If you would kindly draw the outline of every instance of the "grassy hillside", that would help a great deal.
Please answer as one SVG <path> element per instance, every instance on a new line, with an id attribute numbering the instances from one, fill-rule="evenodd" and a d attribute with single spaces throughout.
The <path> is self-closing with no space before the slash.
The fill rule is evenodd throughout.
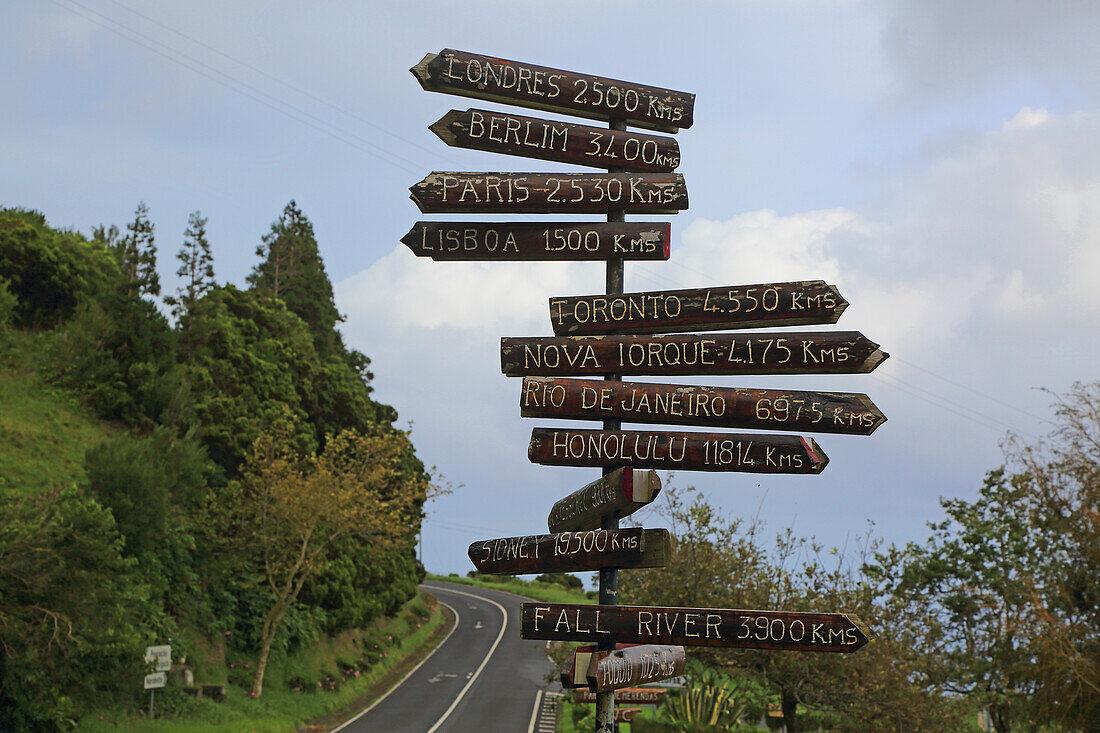
<path id="1" fill-rule="evenodd" d="M 0 478 L 14 488 L 28 491 L 81 482 L 84 478 L 84 454 L 87 449 L 113 434 L 116 428 L 97 419 L 71 396 L 49 386 L 39 372 L 47 360 L 46 335 L 8 331 L 0 334 L 0 468 Z"/>

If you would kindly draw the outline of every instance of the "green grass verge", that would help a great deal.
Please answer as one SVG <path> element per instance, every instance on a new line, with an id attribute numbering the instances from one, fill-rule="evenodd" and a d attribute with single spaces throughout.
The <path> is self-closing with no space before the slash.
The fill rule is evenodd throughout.
<path id="1" fill-rule="evenodd" d="M 442 576 L 429 573 L 426 579 L 499 590 L 552 603 L 571 603 L 594 604 L 594 600 L 587 597 L 583 591 L 572 589 L 556 584 L 549 584 L 536 581 L 525 581 L 519 578 L 505 577 L 500 580 L 489 579 L 493 576 L 471 578 L 454 575 Z"/>
<path id="2" fill-rule="evenodd" d="M 126 715 L 111 711 L 90 715 L 81 720 L 80 730 L 98 733 L 117 731 L 140 733 L 289 733 L 300 730 L 322 730 L 354 714 L 389 689 L 412 666 L 435 647 L 450 628 L 443 607 L 420 593 L 391 618 L 381 620 L 366 630 L 357 630 L 324 640 L 269 664 L 262 697 L 254 700 L 240 683 L 248 671 L 230 669 L 226 700 L 221 703 L 184 696 L 181 690 L 170 687 L 156 692 L 154 720 L 148 718 L 148 694 L 144 695 L 142 712 Z M 356 673 L 348 671 L 348 665 L 362 656 L 365 639 L 388 637 L 392 643 L 378 662 Z M 292 680 L 314 679 L 308 675 L 319 675 L 322 686 L 309 685 L 306 691 L 295 691 L 286 685 Z"/>
<path id="3" fill-rule="evenodd" d="M 586 708 L 594 712 L 595 704 L 574 704 L 569 697 L 561 698 L 556 732 L 561 733 L 589 733 L 593 728 L 589 726 L 577 728 L 574 723 L 574 710 L 578 708 Z M 635 718 L 652 718 L 655 714 L 655 709 L 645 706 L 638 706 L 642 708 Z M 619 725 L 619 733 L 631 733 L 632 728 L 630 723 L 624 722 Z"/>
<path id="4" fill-rule="evenodd" d="M 8 329 L 0 331 L 0 466 L 4 466 L 2 479 L 15 489 L 32 492 L 60 485 L 80 484 L 85 480 L 84 451 L 114 434 L 114 428 L 96 418 L 73 397 L 44 383 L 39 375 L 45 355 L 46 334 L 24 333 Z"/>

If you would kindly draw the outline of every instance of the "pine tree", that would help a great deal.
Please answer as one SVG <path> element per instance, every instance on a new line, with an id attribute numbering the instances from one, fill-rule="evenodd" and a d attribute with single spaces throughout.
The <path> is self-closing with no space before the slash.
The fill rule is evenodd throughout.
<path id="1" fill-rule="evenodd" d="M 261 295 L 282 300 L 288 309 L 300 317 L 309 326 L 319 353 L 328 355 L 342 351 L 342 344 L 334 326 L 343 319 L 335 307 L 332 287 L 319 253 L 312 225 L 292 199 L 255 252 L 262 259 L 247 278 L 254 291 Z"/>
<path id="2" fill-rule="evenodd" d="M 173 307 L 171 312 L 175 318 L 180 319 L 192 310 L 196 302 L 212 289 L 215 285 L 212 254 L 206 233 L 207 219 L 197 211 L 190 214 L 183 244 L 176 257 L 181 264 L 176 274 L 183 279 L 183 284 L 177 291 L 177 296 L 164 298 L 166 302 Z"/>
<path id="3" fill-rule="evenodd" d="M 148 206 L 143 202 L 139 202 L 134 219 L 127 227 L 127 233 L 111 247 L 120 264 L 124 276 L 126 297 L 158 296 L 160 292 L 159 276 L 156 271 L 156 254 L 154 226 L 148 219 Z"/>

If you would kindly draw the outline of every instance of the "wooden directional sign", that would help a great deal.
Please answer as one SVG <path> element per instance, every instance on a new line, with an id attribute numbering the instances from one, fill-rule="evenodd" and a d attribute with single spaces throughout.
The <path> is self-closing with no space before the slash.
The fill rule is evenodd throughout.
<path id="1" fill-rule="evenodd" d="M 434 172 L 410 188 L 411 197 L 423 213 L 605 213 L 614 209 L 631 213 L 651 213 L 670 214 L 688 208 L 687 189 L 682 175 L 670 173 L 556 173 Z"/>
<path id="2" fill-rule="evenodd" d="M 625 528 L 621 529 L 605 529 L 493 539 L 474 542 L 469 546 L 468 555 L 479 572 L 493 574 L 519 574 L 597 570 L 603 567 L 641 568 L 648 567 L 663 567 L 671 553 L 669 532 L 664 529 Z"/>
<path id="3" fill-rule="evenodd" d="M 872 638 L 867 626 L 854 614 L 752 610 L 537 603 L 523 603 L 521 607 L 521 636 L 525 639 L 544 639 L 595 642 L 610 638 L 626 643 L 654 644 L 831 652 L 852 652 L 865 645 Z"/>
<path id="4" fill-rule="evenodd" d="M 644 431 L 573 430 L 550 428 L 534 428 L 527 453 L 531 462 L 549 465 L 651 468 L 655 469 L 796 474 L 820 474 L 828 463 L 828 458 L 812 439 L 794 435 Z"/>
<path id="5" fill-rule="evenodd" d="M 835 323 L 849 304 L 833 286 L 818 280 L 810 281 L 715 287 L 710 288 L 567 297 L 553 297 L 548 300 L 554 334 L 571 336 L 612 333 L 667 333 Z"/>
<path id="6" fill-rule="evenodd" d="M 642 709 L 634 707 L 620 707 L 616 706 L 613 711 L 613 716 L 614 722 L 631 722 Z"/>
<path id="7" fill-rule="evenodd" d="M 602 120 L 621 119 L 632 125 L 671 132 L 692 126 L 694 94 L 676 91 L 448 49 L 437 55 L 429 54 L 411 70 L 425 90 L 451 94 Z"/>
<path id="8" fill-rule="evenodd" d="M 759 332 L 747 334 L 708 334 L 501 338 L 501 361 L 503 373 L 509 376 L 577 376 L 615 374 L 624 375 L 669 375 L 866 373 L 871 371 L 889 356 L 855 330 L 829 332 Z"/>
<path id="9" fill-rule="evenodd" d="M 670 252 L 670 225 L 666 222 L 601 223 L 597 222 L 438 222 L 418 221 L 401 240 L 415 255 L 440 260 L 550 261 L 607 260 L 619 258 L 626 260 L 668 260 Z"/>
<path id="10" fill-rule="evenodd" d="M 548 516 L 548 528 L 551 533 L 597 529 L 601 527 L 601 519 L 603 515 L 613 514 L 620 518 L 627 516 L 653 501 L 661 491 L 661 482 L 655 471 L 648 471 L 626 468 L 620 468 L 592 482 L 555 503 Z"/>
<path id="11" fill-rule="evenodd" d="M 562 687 L 568 689 L 587 688 L 587 671 L 592 655 L 596 650 L 596 645 L 589 645 L 575 648 L 563 663 L 560 672 L 560 679 Z"/>
<path id="12" fill-rule="evenodd" d="M 570 379 L 547 377 L 525 377 L 519 403 L 522 416 L 564 419 L 615 420 L 631 422 L 831 433 L 869 435 L 887 419 L 865 394 L 676 385 L 672 384 L 611 382 L 593 379 Z"/>
<path id="13" fill-rule="evenodd" d="M 449 146 L 479 150 L 600 168 L 619 167 L 629 171 L 673 172 L 680 163 L 679 145 L 674 138 L 643 133 L 626 132 L 524 116 L 503 112 L 470 109 L 464 112 L 454 109 L 429 128 Z"/>
<path id="14" fill-rule="evenodd" d="M 685 670 L 686 654 L 683 646 L 673 646 L 658 644 L 644 644 L 611 651 L 595 652 L 591 658 L 587 674 L 588 690 L 598 693 L 679 676 Z"/>
<path id="15" fill-rule="evenodd" d="M 641 704 L 660 705 L 668 690 L 656 687 L 638 687 L 636 688 L 623 688 L 615 690 L 615 700 L 617 704 Z M 585 688 L 574 689 L 574 702 L 580 704 L 591 704 L 596 702 L 596 695 Z"/>

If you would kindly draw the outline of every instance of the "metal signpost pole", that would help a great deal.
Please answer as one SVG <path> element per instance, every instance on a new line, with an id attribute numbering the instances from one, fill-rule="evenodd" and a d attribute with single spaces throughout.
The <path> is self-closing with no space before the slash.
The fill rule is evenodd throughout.
<path id="1" fill-rule="evenodd" d="M 596 733 L 612 733 L 618 729 L 614 716 L 614 707 L 615 695 L 614 691 L 596 694 Z M 602 568 L 599 573 L 599 604 L 604 605 L 617 605 L 617 568 Z M 624 290 L 624 261 L 620 256 L 607 260 L 606 270 L 605 289 L 607 295 L 623 294 Z M 605 529 L 617 529 L 619 525 L 619 517 L 617 513 L 602 515 L 601 527 Z M 607 218 L 608 223 L 625 221 L 625 214 L 623 210 L 608 211 Z M 621 421 L 616 419 L 603 421 L 603 430 L 613 431 L 621 429 Z M 611 130 L 626 131 L 625 121 L 618 119 L 610 119 L 608 125 Z M 599 643 L 599 651 L 609 651 L 615 648 L 614 639 Z M 605 381 L 620 381 L 620 375 L 610 374 L 605 377 Z M 609 173 L 623 172 L 624 168 L 608 168 Z M 615 468 L 604 466 L 603 475 L 611 473 Z"/>

